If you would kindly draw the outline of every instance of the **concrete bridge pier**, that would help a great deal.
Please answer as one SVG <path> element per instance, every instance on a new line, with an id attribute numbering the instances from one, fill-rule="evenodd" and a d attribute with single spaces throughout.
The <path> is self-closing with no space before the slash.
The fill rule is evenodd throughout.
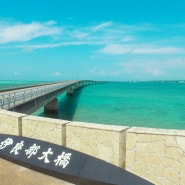
<path id="1" fill-rule="evenodd" d="M 56 97 L 55 99 L 44 106 L 44 113 L 49 114 L 57 114 L 58 112 L 58 100 Z"/>
<path id="2" fill-rule="evenodd" d="M 68 88 L 67 95 L 70 96 L 73 94 L 73 90 L 72 86 L 69 90 Z"/>
<path id="3" fill-rule="evenodd" d="M 74 90 L 77 90 L 79 86 L 77 82 L 74 86 Z"/>

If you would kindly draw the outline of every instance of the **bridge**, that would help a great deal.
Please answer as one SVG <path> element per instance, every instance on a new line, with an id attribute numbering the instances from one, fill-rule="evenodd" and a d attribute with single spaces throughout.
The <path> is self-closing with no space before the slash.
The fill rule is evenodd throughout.
<path id="1" fill-rule="evenodd" d="M 77 88 L 95 84 L 103 82 L 87 81 L 69 81 L 46 84 L 42 84 L 35 86 L 23 88 L 0 92 L 0 165 L 0 170 L 2 168 L 4 173 L 0 174 L 1 182 L 9 182 L 9 172 L 11 172 L 16 179 L 20 177 L 20 169 L 24 171 L 24 179 L 20 178 L 22 184 L 28 184 L 24 182 L 33 182 L 35 185 L 43 182 L 43 178 L 36 173 L 36 171 L 55 178 L 55 182 L 51 179 L 54 184 L 63 181 L 81 185 L 94 184 L 125 185 L 129 184 L 136 185 L 151 185 L 153 184 L 123 169 L 125 164 L 132 164 L 128 162 L 133 159 L 129 152 L 132 151 L 133 143 L 128 140 L 140 135 L 143 137 L 141 130 L 133 132 L 132 128 L 119 126 L 109 126 L 97 124 L 82 123 L 59 120 L 40 118 L 26 114 L 30 114 L 42 106 L 44 106 L 46 111 L 57 112 L 58 104 L 57 98 L 61 93 L 66 92 L 70 96 Z M 27 113 L 25 114 L 13 113 L 5 110 L 11 110 L 17 112 Z M 47 158 L 44 153 L 49 154 L 49 162 L 45 162 Z M 146 161 L 142 161 L 142 156 L 137 160 L 141 160 L 143 166 Z M 151 152 L 149 151 L 145 156 L 150 157 Z M 11 162 L 17 164 L 16 169 Z M 148 149 L 153 142 L 149 142 Z M 136 148 L 133 149 L 134 153 L 137 153 Z M 151 163 L 150 165 L 158 165 L 158 161 L 156 164 Z M 137 139 L 134 144 L 137 147 Z M 143 135 L 147 135 L 146 130 Z M 116 164 L 120 168 L 111 164 Z M 32 181 L 33 177 L 37 181 Z M 151 137 L 155 136 L 152 132 Z M 143 142 L 146 146 L 146 141 Z M 183 151 L 180 147 L 179 150 Z M 33 170 L 33 172 L 27 170 Z M 78 152 L 83 151 L 84 153 Z M 172 151 L 174 150 L 172 146 Z"/>
<path id="2" fill-rule="evenodd" d="M 9 110 L 11 111 L 24 113 L 29 114 L 33 113 L 35 111 L 41 107 L 44 106 L 44 111 L 47 113 L 57 113 L 58 111 L 58 102 L 57 97 L 62 93 L 67 91 L 67 95 L 72 95 L 74 90 L 84 86 L 96 84 L 101 82 L 87 80 L 83 80 L 81 81 L 71 81 L 55 82 L 47 84 L 40 85 L 29 87 L 12 90 L 10 89 L 4 92 L 0 92 L 0 109 Z"/>

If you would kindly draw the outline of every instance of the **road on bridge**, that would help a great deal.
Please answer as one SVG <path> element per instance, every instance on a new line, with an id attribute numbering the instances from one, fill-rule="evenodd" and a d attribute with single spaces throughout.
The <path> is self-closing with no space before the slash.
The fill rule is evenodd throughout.
<path id="1" fill-rule="evenodd" d="M 14 90 L 3 92 L 0 93 L 0 108 L 3 109 L 7 110 L 12 109 L 12 108 L 24 103 L 35 99 L 41 96 L 43 96 L 49 93 L 56 91 L 60 89 L 67 89 L 81 82 L 82 81 L 64 81 L 66 82 L 62 82 L 44 85 L 42 87 L 41 85 L 33 87 L 15 90 Z"/>

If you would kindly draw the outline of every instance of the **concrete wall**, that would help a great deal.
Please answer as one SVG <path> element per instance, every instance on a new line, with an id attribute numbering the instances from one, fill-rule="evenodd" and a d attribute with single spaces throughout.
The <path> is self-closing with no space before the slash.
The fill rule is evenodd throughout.
<path id="1" fill-rule="evenodd" d="M 66 145 L 66 124 L 70 122 L 69 121 L 59 120 L 55 119 L 47 118 L 32 116 L 27 116 L 22 118 L 22 136 L 33 138 L 41 140 L 50 142 L 56 144 L 64 146 Z"/>
<path id="2" fill-rule="evenodd" d="M 96 157 L 121 167 L 125 167 L 125 143 L 126 129 L 129 127 L 118 126 L 114 126 L 97 124 L 87 123 L 77 122 L 73 122 L 71 123 L 66 125 L 66 146 L 68 147 L 85 153 Z"/>
<path id="3" fill-rule="evenodd" d="M 17 113 L 12 112 L 0 109 L 0 133 L 7 134 L 17 135 L 21 135 L 22 133 L 22 125 L 21 127 L 22 121 L 22 117 L 26 116 L 25 114 Z"/>
<path id="4" fill-rule="evenodd" d="M 170 130 L 160 129 L 138 128 L 132 128 L 126 131 L 126 168 L 127 170 L 147 179 L 154 183 L 158 185 L 185 185 L 185 130 Z"/>
<path id="5" fill-rule="evenodd" d="M 121 167 L 150 181 L 158 185 L 185 185 L 185 130 L 173 130 L 157 129 L 129 127 L 105 125 L 77 122 L 71 122 L 62 120 L 58 120 L 25 115 L 8 111 L 0 110 L 0 133 L 5 133 L 9 134 L 26 136 L 66 146 L 104 160 Z"/>

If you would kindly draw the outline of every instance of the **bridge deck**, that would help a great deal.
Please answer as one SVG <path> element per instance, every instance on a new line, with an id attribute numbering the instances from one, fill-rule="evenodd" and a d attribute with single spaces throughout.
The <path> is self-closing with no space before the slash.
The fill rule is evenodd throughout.
<path id="1" fill-rule="evenodd" d="M 8 91 L 4 92 L 0 92 L 0 108 L 3 109 L 10 109 L 24 103 L 35 99 L 39 97 L 55 91 L 69 88 L 75 84 L 80 82 L 78 81 L 65 81 L 67 82 L 62 82 L 46 85 L 38 86 L 27 88 L 15 90 Z"/>

